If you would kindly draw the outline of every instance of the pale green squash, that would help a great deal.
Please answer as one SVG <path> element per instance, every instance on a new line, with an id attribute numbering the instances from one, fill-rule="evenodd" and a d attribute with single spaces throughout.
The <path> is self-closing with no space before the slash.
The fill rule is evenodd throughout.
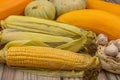
<path id="1" fill-rule="evenodd" d="M 37 0 L 32 2 L 26 6 L 25 10 L 24 14 L 25 12 L 25 16 L 31 16 L 41 18 L 50 19 L 54 19 L 55 17 L 56 12 L 55 7 L 52 3 L 46 0 Z"/>
<path id="2" fill-rule="evenodd" d="M 57 12 L 57 16 L 59 16 L 64 13 L 75 10 L 84 9 L 86 8 L 86 0 L 49 0 L 55 5 Z"/>

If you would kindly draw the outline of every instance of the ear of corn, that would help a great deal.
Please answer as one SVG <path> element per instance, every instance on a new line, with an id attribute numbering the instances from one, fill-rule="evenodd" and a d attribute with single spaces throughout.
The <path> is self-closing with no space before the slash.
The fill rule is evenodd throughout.
<path id="1" fill-rule="evenodd" d="M 4 48 L 0 50 L 0 63 L 5 63 L 5 55 L 8 53 L 6 52 L 9 47 L 16 46 L 37 46 L 50 47 L 50 46 L 40 41 L 36 40 L 17 40 L 9 42 L 4 46 Z"/>
<path id="2" fill-rule="evenodd" d="M 8 32 L 4 32 L 4 30 L 3 30 L 0 35 L 1 35 L 1 44 L 3 44 L 11 41 L 18 40 L 38 40 L 44 42 L 69 42 L 73 40 L 72 38 L 64 37 L 60 36 L 56 36 L 44 34 L 39 33 L 25 32 L 18 31 Z"/>
<path id="3" fill-rule="evenodd" d="M 37 68 L 56 70 L 84 70 L 90 69 L 94 67 L 99 64 L 96 64 L 96 60 L 98 63 L 98 58 L 96 57 L 92 57 L 88 55 L 83 54 L 79 54 L 72 52 L 63 50 L 55 49 L 56 48 L 43 47 L 27 46 L 22 46 L 20 47 L 11 47 L 7 50 L 6 59 L 7 65 L 15 67 L 22 67 L 33 68 Z"/>
<path id="4" fill-rule="evenodd" d="M 92 57 L 88 55 L 84 54 L 80 54 L 69 51 L 62 50 L 54 48 L 49 48 L 51 47 L 45 46 L 47 45 L 38 41 L 35 41 L 40 44 L 35 44 L 34 41 L 26 40 L 19 40 L 17 41 L 12 41 L 7 44 L 6 45 L 4 49 L 0 50 L 0 62 L 5 63 L 7 63 L 8 66 L 16 69 L 29 72 L 36 73 L 40 75 L 48 76 L 55 76 L 72 77 L 82 77 L 86 78 L 83 80 L 96 80 L 96 76 L 97 76 L 99 71 L 100 71 L 99 65 L 99 61 L 97 57 Z M 39 46 L 43 46 L 44 47 L 39 47 Z M 88 75 L 89 73 L 89 77 Z M 49 74 L 50 73 L 52 74 Z"/>
<path id="5" fill-rule="evenodd" d="M 15 29 L 23 31 L 27 31 L 40 33 L 52 35 L 59 36 L 63 36 L 70 37 L 75 39 L 79 39 L 77 38 L 81 37 L 82 34 L 86 34 L 87 32 L 87 34 L 91 34 L 91 33 L 89 33 L 89 31 L 84 30 L 81 28 L 76 27 L 72 25 L 67 24 L 58 22 L 56 21 L 54 21 L 43 19 L 25 16 L 10 16 L 4 20 L 1 21 L 1 27 L 4 29 Z M 95 38 L 95 35 L 90 37 L 94 38 L 93 37 Z M 94 33 L 92 31 L 92 34 L 94 34 L 96 33 Z"/>
<path id="6" fill-rule="evenodd" d="M 99 65 L 99 61 L 97 57 L 92 57 L 88 55 L 84 54 L 79 54 L 72 52 L 58 49 L 46 47 L 42 47 L 28 46 L 19 46 L 15 47 L 10 47 L 7 51 L 6 57 L 5 55 L 7 65 L 14 68 L 29 72 L 33 72 L 42 75 L 49 75 L 47 74 L 51 73 L 50 76 L 55 76 L 72 77 L 83 77 L 84 79 L 85 80 L 96 80 L 97 78 L 97 76 L 100 70 Z M 36 68 L 37 70 L 37 71 L 35 70 Z M 67 73 L 69 74 L 66 74 Z"/>
<path id="7" fill-rule="evenodd" d="M 74 27 L 74 26 L 62 23 L 61 23 L 54 21 L 43 19 L 25 16 L 9 16 L 8 18 L 2 21 L 1 20 L 1 25 L 3 29 L 16 29 L 24 31 L 38 32 L 46 34 L 61 36 L 67 36 L 76 38 L 74 37 L 79 36 L 80 36 L 82 31 L 84 30 Z"/>
<path id="8" fill-rule="evenodd" d="M 32 42 L 32 44 L 29 44 L 34 46 L 34 44 L 40 44 L 41 46 L 41 43 L 49 46 L 50 47 L 58 48 L 60 49 L 69 50 L 74 52 L 78 52 L 79 51 L 85 47 L 84 44 L 89 43 L 90 43 L 95 40 L 95 36 L 92 32 L 88 31 L 85 32 L 85 30 L 83 34 L 80 35 L 82 36 L 77 39 L 73 40 L 72 38 L 60 36 L 56 36 L 50 35 L 39 33 L 28 32 L 22 31 L 11 29 L 6 29 L 2 31 L 1 34 L 1 42 L 0 44 L 3 44 L 11 41 L 20 40 L 29 40 L 27 41 L 31 40 Z M 24 44 L 24 43 L 25 42 L 21 43 Z"/>

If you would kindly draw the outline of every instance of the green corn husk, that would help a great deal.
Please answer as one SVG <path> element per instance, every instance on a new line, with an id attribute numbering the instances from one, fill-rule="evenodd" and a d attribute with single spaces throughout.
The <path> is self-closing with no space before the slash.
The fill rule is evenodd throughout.
<path id="1" fill-rule="evenodd" d="M 90 43 L 94 41 L 95 41 L 95 36 L 92 32 L 88 31 L 87 31 L 83 34 L 77 39 L 73 40 L 73 39 L 68 37 L 56 36 L 44 34 L 38 33 L 29 32 L 21 31 L 13 29 L 6 29 L 2 31 L 1 34 L 1 42 L 0 44 L 4 44 L 11 41 L 18 40 L 38 40 L 42 42 L 43 42 L 51 47 L 57 48 L 61 49 L 68 50 L 75 52 L 77 52 L 84 48 L 85 47 L 84 45 L 88 43 Z"/>
<path id="2" fill-rule="evenodd" d="M 1 21 L 1 28 L 4 29 L 15 29 L 23 31 L 27 31 L 39 33 L 47 34 L 51 35 L 60 36 L 70 37 L 76 39 L 77 39 L 83 35 L 83 34 L 87 36 L 89 37 L 90 38 L 95 38 L 95 36 L 96 36 L 94 32 L 84 30 L 84 29 L 76 27 L 75 26 L 63 23 L 62 23 L 55 21 L 44 19 L 37 18 L 25 16 L 10 16 L 4 20 Z M 87 35 L 92 35 L 90 36 Z"/>
<path id="3" fill-rule="evenodd" d="M 63 44 L 59 46 L 55 47 L 59 49 L 67 50 L 75 52 L 78 52 L 86 46 L 83 46 L 87 43 L 87 39 L 86 36 L 83 36 L 79 39 L 77 39 L 73 41 L 69 42 L 65 44 Z"/>
<path id="4" fill-rule="evenodd" d="M 20 30 L 25 31 L 37 32 L 51 35 L 62 36 L 73 37 L 75 38 L 76 36 L 80 36 L 82 31 L 83 31 L 83 30 L 71 25 L 66 24 L 50 20 L 37 18 L 33 17 L 23 16 L 10 16 L 4 20 L 1 21 L 1 25 L 2 29 L 16 29 Z"/>
<path id="5" fill-rule="evenodd" d="M 28 32 L 14 31 L 6 30 L 4 30 L 0 33 L 1 43 L 2 44 L 12 41 L 17 40 L 38 40 L 42 42 L 68 42 L 73 41 L 73 39 L 68 37 L 56 36 L 44 34 L 38 33 Z"/>

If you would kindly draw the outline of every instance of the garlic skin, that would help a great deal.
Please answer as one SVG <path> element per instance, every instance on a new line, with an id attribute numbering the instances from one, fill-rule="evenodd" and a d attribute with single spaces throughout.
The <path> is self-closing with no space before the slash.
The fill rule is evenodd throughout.
<path id="1" fill-rule="evenodd" d="M 120 52 L 120 39 L 117 39 L 116 42 L 115 46 L 116 45 L 118 48 Z"/>
<path id="2" fill-rule="evenodd" d="M 108 37 L 105 35 L 101 33 L 101 35 L 100 33 L 97 37 L 97 44 L 104 45 L 106 45 L 108 42 Z"/>
<path id="3" fill-rule="evenodd" d="M 115 55 L 116 57 L 119 51 L 117 47 L 113 44 L 110 44 L 112 45 L 108 45 L 104 50 L 104 52 L 106 55 L 113 56 L 114 57 Z"/>
<path id="4" fill-rule="evenodd" d="M 120 52 L 119 52 L 116 57 L 118 59 L 120 59 Z"/>
<path id="5" fill-rule="evenodd" d="M 115 46 L 117 41 L 116 40 L 112 40 L 110 41 L 109 41 L 108 45 L 114 44 Z"/>

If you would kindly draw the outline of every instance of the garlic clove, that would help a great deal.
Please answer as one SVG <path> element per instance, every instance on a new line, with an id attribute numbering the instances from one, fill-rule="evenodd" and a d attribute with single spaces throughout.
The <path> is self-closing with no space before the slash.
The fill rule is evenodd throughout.
<path id="1" fill-rule="evenodd" d="M 112 57 L 117 56 L 118 52 L 119 52 L 117 47 L 113 44 L 109 45 L 104 49 L 105 54 L 110 56 L 114 56 Z"/>
<path id="2" fill-rule="evenodd" d="M 104 45 L 106 45 L 108 42 L 108 37 L 105 35 L 101 33 L 101 35 L 100 33 L 97 37 L 97 44 Z"/>

